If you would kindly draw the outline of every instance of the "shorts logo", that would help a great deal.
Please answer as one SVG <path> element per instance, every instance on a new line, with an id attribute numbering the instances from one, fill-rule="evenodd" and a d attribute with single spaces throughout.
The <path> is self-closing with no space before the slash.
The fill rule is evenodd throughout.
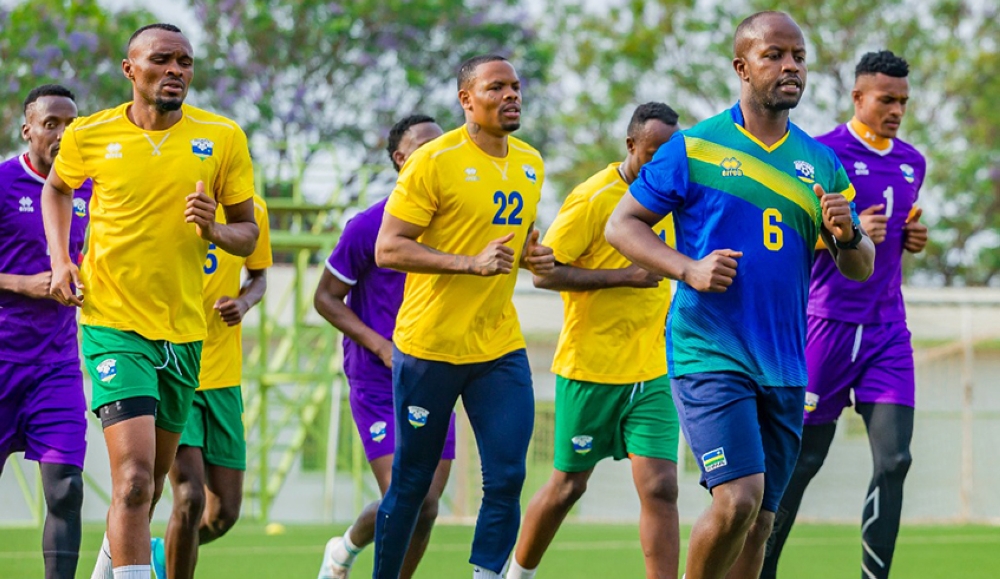
<path id="1" fill-rule="evenodd" d="M 531 183 L 535 184 L 537 180 L 536 171 L 532 166 L 526 164 L 522 166 L 526 177 Z"/>
<path id="2" fill-rule="evenodd" d="M 82 218 L 87 216 L 87 205 L 86 201 L 82 198 L 77 197 L 73 199 L 73 206 L 75 215 Z"/>
<path id="3" fill-rule="evenodd" d="M 744 175 L 743 171 L 741 169 L 742 163 L 734 157 L 728 157 L 723 159 L 720 165 L 722 169 L 722 176 L 727 177 L 740 177 Z"/>
<path id="4" fill-rule="evenodd" d="M 96 368 L 99 378 L 103 382 L 109 382 L 117 375 L 116 363 L 116 359 L 112 358 L 104 360 L 98 364 Z"/>
<path id="5" fill-rule="evenodd" d="M 593 447 L 593 437 L 585 435 L 579 435 L 573 437 L 571 441 L 574 451 L 578 454 L 584 455 L 590 453 Z"/>
<path id="6" fill-rule="evenodd" d="M 408 406 L 408 422 L 415 428 L 419 428 L 425 426 L 427 422 L 429 411 L 419 406 Z"/>
<path id="7" fill-rule="evenodd" d="M 725 466 L 728 464 L 724 452 L 724 448 L 720 447 L 702 455 L 702 461 L 706 473 Z"/>
<path id="8" fill-rule="evenodd" d="M 804 408 L 807 413 L 813 411 L 817 408 L 818 402 L 820 398 L 817 393 L 807 392 L 805 395 L 805 403 Z"/>
<path id="9" fill-rule="evenodd" d="M 203 161 L 207 158 L 212 156 L 214 145 L 213 141 L 201 138 L 191 140 L 192 152 Z"/>
<path id="10" fill-rule="evenodd" d="M 905 180 L 909 183 L 914 183 L 915 179 L 915 171 L 913 167 L 907 164 L 901 164 L 900 169 L 902 173 Z"/>
<path id="11" fill-rule="evenodd" d="M 387 431 L 387 423 L 384 421 L 377 421 L 371 425 L 369 429 L 372 440 L 378 443 L 382 441 L 386 437 Z"/>
<path id="12" fill-rule="evenodd" d="M 802 181 L 806 183 L 811 184 L 815 182 L 815 169 L 810 163 L 799 160 L 794 162 L 794 164 L 796 171 L 796 176 Z"/>

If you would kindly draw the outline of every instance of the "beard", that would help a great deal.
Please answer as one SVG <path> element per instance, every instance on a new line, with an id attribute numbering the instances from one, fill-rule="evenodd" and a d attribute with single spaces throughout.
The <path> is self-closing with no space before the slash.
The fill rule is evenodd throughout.
<path id="1" fill-rule="evenodd" d="M 165 112 L 171 112 L 179 110 L 183 103 L 183 98 L 170 98 L 156 97 L 154 103 L 157 110 L 162 113 Z"/>
<path id="2" fill-rule="evenodd" d="M 501 129 L 506 132 L 510 133 L 518 130 L 521 125 L 520 121 L 511 121 L 507 122 L 501 122 Z"/>

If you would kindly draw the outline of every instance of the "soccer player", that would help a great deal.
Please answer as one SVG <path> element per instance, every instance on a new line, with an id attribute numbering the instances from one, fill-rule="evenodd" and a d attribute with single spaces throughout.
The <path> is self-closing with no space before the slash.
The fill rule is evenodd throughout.
<path id="1" fill-rule="evenodd" d="M 404 166 L 388 202 L 376 245 L 376 264 L 408 273 L 394 336 L 392 369 L 396 440 L 390 485 L 377 512 L 374 578 L 397 579 L 419 513 L 440 461 L 455 404 L 460 396 L 476 436 L 483 467 L 484 496 L 477 523 L 470 560 L 476 579 L 498 579 L 515 542 L 520 515 L 519 500 L 525 474 L 525 459 L 535 414 L 530 370 L 512 296 L 519 265 L 543 276 L 554 268 L 553 251 L 537 243 L 538 232 L 533 229 L 545 168 L 537 150 L 509 135 L 521 126 L 521 83 L 513 66 L 503 57 L 491 55 L 473 57 L 462 64 L 458 73 L 458 95 L 467 123 L 418 149 Z"/>
<path id="2" fill-rule="evenodd" d="M 244 473 L 246 469 L 246 446 L 241 388 L 243 360 L 241 322 L 248 311 L 260 302 L 267 287 L 266 269 L 272 265 L 267 208 L 264 200 L 254 195 L 254 219 L 259 227 L 259 237 L 253 253 L 245 259 L 218 250 L 210 244 L 204 266 L 204 285 L 203 306 L 207 321 L 207 334 L 202 350 L 199 383 L 189 417 L 180 438 L 176 458 L 169 472 L 174 501 L 165 539 L 153 539 L 152 563 L 158 579 L 193 579 L 199 546 L 219 538 L 235 525 L 241 509 Z M 220 205 L 216 215 L 217 223 L 224 223 L 225 215 Z M 241 286 L 241 273 L 246 266 L 247 280 Z"/>
<path id="3" fill-rule="evenodd" d="M 385 213 L 386 198 L 358 214 L 348 222 L 321 275 L 314 301 L 317 311 L 344 334 L 344 370 L 350 386 L 350 402 L 355 423 L 364 446 L 366 457 L 383 496 L 389 485 L 396 437 L 392 393 L 392 335 L 403 296 L 405 273 L 378 267 L 375 262 L 375 242 Z M 374 501 L 363 509 L 352 526 L 341 536 L 334 537 L 327 543 L 318 579 L 347 579 L 357 554 L 374 540 L 376 515 L 380 501 Z M 438 510 L 438 502 L 447 482 L 455 452 L 455 427 L 453 418 L 428 495 L 422 505 L 408 553 L 404 561 L 400 577 L 410 579 L 426 549 Z M 444 134 L 433 118 L 417 114 L 400 119 L 390 130 L 387 149 L 391 161 L 397 172 L 418 147 Z"/>
<path id="4" fill-rule="evenodd" d="M 606 241 L 604 231 L 608 218 L 641 169 L 677 130 L 677 113 L 663 103 L 643 103 L 634 112 L 627 129 L 625 161 L 609 165 L 572 191 L 542 242 L 553 249 L 557 264 L 552 274 L 534 279 L 536 286 L 561 291 L 565 306 L 564 322 L 552 368 L 556 378 L 556 414 L 554 472 L 528 505 L 520 539 L 506 579 L 531 579 L 566 515 L 583 494 L 596 464 L 606 457 L 631 459 L 634 482 L 640 498 L 640 535 L 648 579 L 676 579 L 679 551 L 676 466 L 678 443 L 678 422 L 666 370 L 664 328 L 670 301 L 670 285 L 662 276 L 633 265 Z M 666 243 L 674 243 L 673 221 L 665 217 L 652 230 Z"/>
<path id="5" fill-rule="evenodd" d="M 150 572 L 149 518 L 175 456 L 178 440 L 190 413 L 200 369 L 201 346 L 207 330 L 202 304 L 203 268 L 209 244 L 234 255 L 247 256 L 253 252 L 259 231 L 253 217 L 253 173 L 245 134 L 232 120 L 183 104 L 193 73 L 194 60 L 190 43 L 177 27 L 167 24 L 152 24 L 135 31 L 121 69 L 132 85 L 133 101 L 77 120 L 67 131 L 42 193 L 43 214 L 52 267 L 51 293 L 62 304 L 82 307 L 84 363 L 93 381 L 92 410 L 101 418 L 111 466 L 112 498 L 107 520 L 107 533 L 94 573 L 95 578 L 148 579 Z M 73 207 L 71 192 L 89 178 L 94 182 L 88 249 L 80 272 L 71 258 L 68 243 Z M 216 206 L 224 204 L 227 224 L 215 222 Z"/>
<path id="6" fill-rule="evenodd" d="M 874 466 L 862 518 L 862 568 L 865 579 L 886 579 L 889 575 L 901 514 L 904 480 L 911 462 L 910 445 L 914 422 L 914 359 L 901 290 L 903 252 L 922 252 L 928 240 L 927 228 L 919 222 L 920 210 L 915 205 L 925 174 L 926 163 L 922 153 L 896 137 L 909 97 L 908 62 L 888 51 L 866 53 L 857 65 L 853 95 L 855 117 L 817 140 L 831 147 L 851 173 L 856 189 L 861 221 L 877 248 L 874 276 L 862 286 L 835 274 L 835 264 L 821 251 L 813 267 L 809 299 L 806 350 L 809 378 L 806 396 L 802 448 L 778 514 L 761 577 L 774 579 L 781 550 L 792 526 L 807 485 L 821 468 L 834 436 L 839 415 L 853 400 L 867 427 Z"/>
<path id="7" fill-rule="evenodd" d="M 608 222 L 608 241 L 642 268 L 680 281 L 667 328 L 668 369 L 683 432 L 702 470 L 702 482 L 712 492 L 712 503 L 692 529 L 686 568 L 687 579 L 757 578 L 775 514 L 799 450 L 806 381 L 805 335 L 808 287 L 816 240 L 823 235 L 838 270 L 850 279 L 865 280 L 871 275 L 875 248 L 859 226 L 851 202 L 855 191 L 835 154 L 789 122 L 789 110 L 799 103 L 806 81 L 806 50 L 802 32 L 788 14 L 762 11 L 745 19 L 735 31 L 733 66 L 740 80 L 740 101 L 730 109 L 672 137 L 643 169 Z M 663 243 L 649 227 L 671 212 L 675 219 L 677 250 Z"/>
<path id="8" fill-rule="evenodd" d="M 0 474 L 9 455 L 23 450 L 28 459 L 38 461 L 47 508 L 42 543 L 46 579 L 71 578 L 75 575 L 81 538 L 82 474 L 86 445 L 86 408 L 77 342 L 76 311 L 50 299 L 51 274 L 41 212 L 41 189 L 56 157 L 65 129 L 77 116 L 74 94 L 63 86 L 48 84 L 32 89 L 25 98 L 22 137 L 28 144 L 28 152 L 0 163 L 0 377 Z M 72 193 L 68 253 L 79 257 L 87 228 L 91 186 L 88 181 Z"/>

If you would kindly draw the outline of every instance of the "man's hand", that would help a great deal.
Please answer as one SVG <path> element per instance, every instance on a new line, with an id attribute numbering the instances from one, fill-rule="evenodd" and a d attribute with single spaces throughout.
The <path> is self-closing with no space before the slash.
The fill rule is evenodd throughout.
<path id="1" fill-rule="evenodd" d="M 635 264 L 631 264 L 622 271 L 627 281 L 627 287 L 645 289 L 658 287 L 660 281 L 664 279 L 661 275 L 648 271 Z"/>
<path id="2" fill-rule="evenodd" d="M 83 303 L 83 285 L 80 281 L 78 268 L 71 260 L 64 263 L 52 263 L 50 288 L 48 293 L 62 305 L 82 307 Z M 76 292 L 72 291 L 75 285 Z"/>
<path id="3" fill-rule="evenodd" d="M 240 324 L 242 320 L 249 308 L 241 298 L 232 298 L 228 296 L 222 296 L 216 302 L 213 307 L 219 314 L 222 320 L 230 327 Z"/>
<path id="4" fill-rule="evenodd" d="M 820 200 L 822 213 L 823 223 L 827 230 L 841 243 L 850 243 L 854 238 L 853 219 L 851 214 L 850 203 L 843 195 L 835 193 L 826 193 L 818 182 L 813 188 L 814 192 Z"/>
<path id="5" fill-rule="evenodd" d="M 204 182 L 199 180 L 196 184 L 196 189 L 194 193 L 190 194 L 186 197 L 187 204 L 185 212 L 185 218 L 186 222 L 195 224 L 199 235 L 204 239 L 210 241 L 214 241 L 214 230 L 217 202 L 205 193 Z"/>
<path id="6" fill-rule="evenodd" d="M 697 291 L 718 293 L 723 292 L 732 284 L 736 275 L 737 259 L 743 256 L 742 252 L 724 249 L 714 251 L 700 260 L 690 262 L 684 269 L 680 279 Z"/>
<path id="7" fill-rule="evenodd" d="M 923 224 L 919 222 L 922 213 L 922 209 L 918 207 L 914 207 L 907 219 L 904 225 L 904 249 L 912 253 L 918 253 L 923 251 L 928 241 L 928 228 Z"/>
<path id="8" fill-rule="evenodd" d="M 541 233 L 537 229 L 533 229 L 529 235 L 522 255 L 522 264 L 535 275 L 542 276 L 551 274 L 555 268 L 555 259 L 553 249 L 543 245 L 538 242 Z"/>
<path id="9" fill-rule="evenodd" d="M 504 244 L 511 241 L 514 237 L 514 233 L 510 233 L 502 237 L 489 242 L 484 250 L 479 254 L 473 257 L 470 267 L 470 273 L 482 276 L 492 276 L 511 273 L 514 266 L 514 249 Z"/>
<path id="10" fill-rule="evenodd" d="M 876 246 L 881 243 L 886 239 L 888 218 L 886 215 L 877 213 L 885 208 L 885 204 L 879 204 L 867 208 L 858 214 L 862 227 Z"/>
<path id="11" fill-rule="evenodd" d="M 18 276 L 18 286 L 16 290 L 17 293 L 36 299 L 42 299 L 51 298 L 51 286 L 52 274 L 49 270 L 41 273 L 28 276 Z"/>
<path id="12" fill-rule="evenodd" d="M 393 345 L 391 341 L 383 339 L 380 341 L 373 351 L 387 368 L 392 368 L 392 363 Z"/>

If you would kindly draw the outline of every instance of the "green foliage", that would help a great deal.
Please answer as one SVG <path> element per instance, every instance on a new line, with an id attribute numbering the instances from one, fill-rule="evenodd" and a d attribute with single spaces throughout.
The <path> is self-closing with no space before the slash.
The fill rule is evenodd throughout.
<path id="1" fill-rule="evenodd" d="M 127 40 L 134 30 L 153 19 L 146 12 L 130 9 L 113 11 L 103 7 L 95 0 L 34 0 L 20 4 L 8 12 L 0 7 L 0 100 L 0 126 L 4 127 L 0 137 L 0 152 L 13 152 L 23 147 L 19 130 L 23 120 L 23 99 L 33 87 L 48 83 L 64 84 L 76 94 L 80 114 L 87 114 L 116 105 L 130 98 L 129 84 L 120 71 Z"/>

